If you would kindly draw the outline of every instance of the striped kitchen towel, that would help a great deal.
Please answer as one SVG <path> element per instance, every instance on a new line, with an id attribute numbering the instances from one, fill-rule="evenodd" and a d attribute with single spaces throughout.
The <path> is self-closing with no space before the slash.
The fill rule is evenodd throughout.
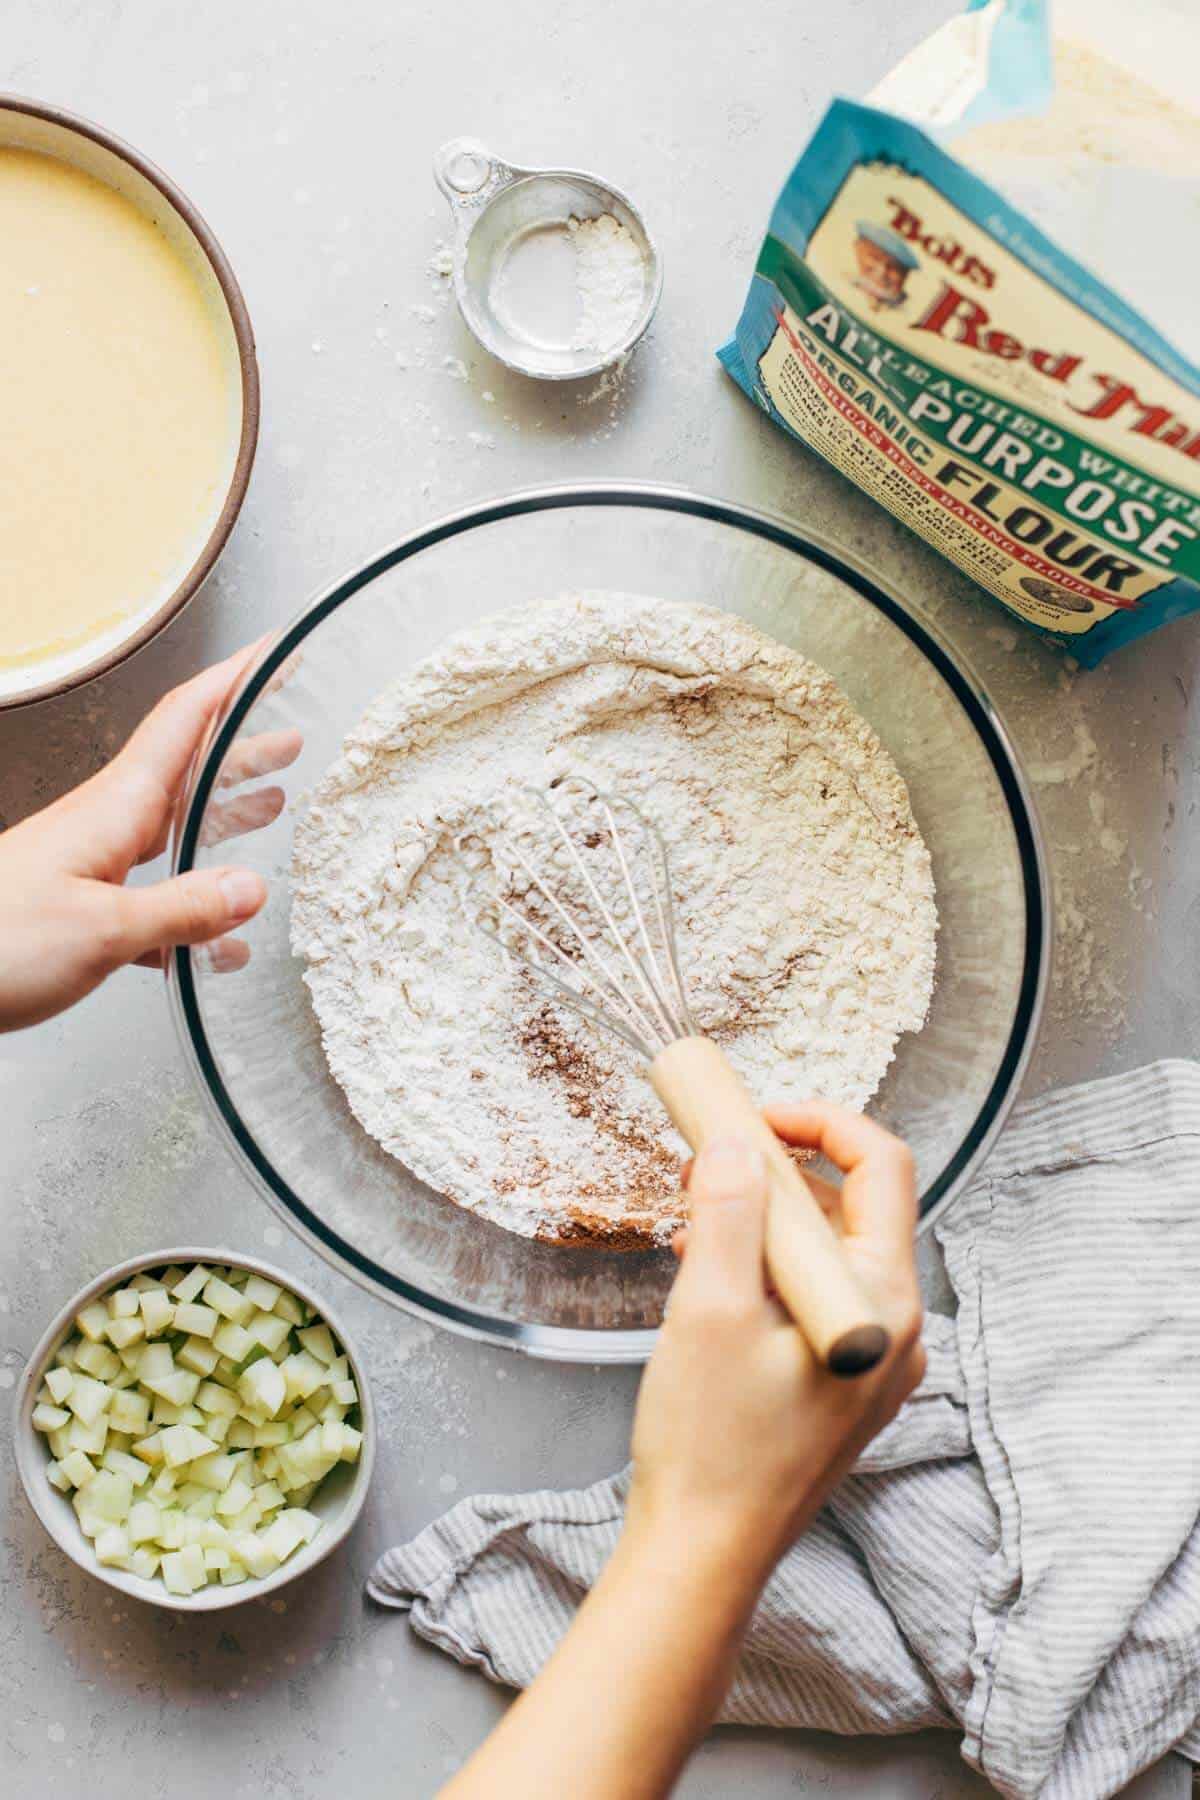
<path id="1" fill-rule="evenodd" d="M 978 1181 L 937 1227 L 959 1312 L 927 1320 L 928 1374 L 920 1389 L 777 1568 L 752 1622 L 722 1720 L 859 1733 L 941 1726 L 962 1732 L 964 1757 L 1006 1795 L 1043 1800 L 1103 1800 L 1171 1747 L 1200 1760 L 1200 1067 L 1167 1062 L 1044 1098 L 1020 1110 Z M 614 1546 L 621 1522 L 624 1475 L 580 1491 L 469 1499 L 377 1563 L 367 1587 L 381 1605 L 410 1609 L 413 1628 L 452 1655 L 515 1688 L 530 1683 Z"/>

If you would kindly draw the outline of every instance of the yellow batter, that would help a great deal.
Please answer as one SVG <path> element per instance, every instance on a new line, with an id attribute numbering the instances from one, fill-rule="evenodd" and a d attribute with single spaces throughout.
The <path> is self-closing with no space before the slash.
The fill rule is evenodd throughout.
<path id="1" fill-rule="evenodd" d="M 27 666 L 81 645 L 167 595 L 197 555 L 220 509 L 235 461 L 240 420 L 236 372 L 220 322 L 193 272 L 154 224 L 123 196 L 66 163 L 24 149 L 0 148 L 0 568 L 0 669 Z"/>

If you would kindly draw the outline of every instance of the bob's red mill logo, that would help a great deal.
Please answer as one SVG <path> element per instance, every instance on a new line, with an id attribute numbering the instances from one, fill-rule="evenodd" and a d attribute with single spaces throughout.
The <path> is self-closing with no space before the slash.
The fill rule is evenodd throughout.
<path id="1" fill-rule="evenodd" d="M 1068 397 L 1064 405 L 1083 418 L 1098 421 L 1115 420 L 1132 433 L 1177 451 L 1183 456 L 1200 462 L 1200 429 L 1178 417 L 1172 409 L 1145 398 L 1122 376 L 1085 367 L 1085 358 L 1065 348 L 1031 345 L 994 322 L 993 313 L 965 285 L 990 292 L 996 285 L 996 271 L 954 237 L 926 230 L 921 217 L 894 197 L 888 197 L 891 232 L 955 275 L 955 281 L 944 279 L 937 294 L 920 316 L 910 322 L 910 330 L 927 333 L 1002 361 L 1024 361 L 1048 382 L 1071 383 L 1085 404 Z"/>

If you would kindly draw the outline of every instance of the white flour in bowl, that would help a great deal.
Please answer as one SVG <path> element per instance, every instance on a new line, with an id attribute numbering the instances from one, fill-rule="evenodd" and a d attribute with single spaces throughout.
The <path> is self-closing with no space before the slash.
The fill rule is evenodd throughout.
<path id="1" fill-rule="evenodd" d="M 526 1236 L 624 1246 L 666 1241 L 681 1221 L 676 1139 L 633 1051 L 544 999 L 466 915 L 453 841 L 466 830 L 486 834 L 496 801 L 524 781 L 539 787 L 572 772 L 632 801 L 657 823 L 669 852 L 685 983 L 699 1027 L 719 1040 L 756 1095 L 786 1100 L 818 1094 L 862 1108 L 877 1088 L 901 1034 L 924 1024 L 933 982 L 937 914 L 930 865 L 901 777 L 879 741 L 825 673 L 736 617 L 713 609 L 613 593 L 584 593 L 501 614 L 454 638 L 378 697 L 316 790 L 297 827 L 293 866 L 292 945 L 302 955 L 330 1066 L 362 1125 L 394 1156 L 456 1202 Z"/>

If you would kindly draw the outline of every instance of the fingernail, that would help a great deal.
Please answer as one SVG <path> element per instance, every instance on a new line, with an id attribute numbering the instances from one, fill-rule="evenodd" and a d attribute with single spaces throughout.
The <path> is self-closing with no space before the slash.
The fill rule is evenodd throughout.
<path id="1" fill-rule="evenodd" d="M 697 1161 L 697 1172 L 701 1173 L 706 1194 L 713 1199 L 741 1198 L 745 1190 L 763 1177 L 764 1164 L 761 1152 L 748 1142 L 738 1139 L 718 1139 L 706 1146 Z"/>
<path id="2" fill-rule="evenodd" d="M 234 869 L 226 872 L 219 877 L 219 885 L 233 922 L 245 920 L 260 908 L 265 894 L 265 887 L 260 877 L 247 870 Z"/>

